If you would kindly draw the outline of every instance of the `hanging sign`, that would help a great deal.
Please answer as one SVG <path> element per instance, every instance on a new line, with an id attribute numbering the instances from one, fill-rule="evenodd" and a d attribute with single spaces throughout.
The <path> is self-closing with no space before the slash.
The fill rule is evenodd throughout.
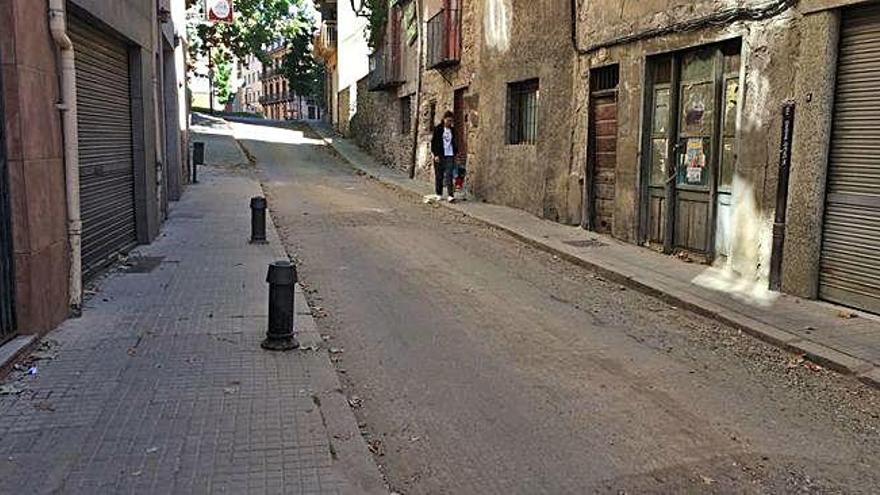
<path id="1" fill-rule="evenodd" d="M 210 22 L 218 22 L 233 23 L 233 0 L 206 0 L 206 6 L 207 20 Z"/>

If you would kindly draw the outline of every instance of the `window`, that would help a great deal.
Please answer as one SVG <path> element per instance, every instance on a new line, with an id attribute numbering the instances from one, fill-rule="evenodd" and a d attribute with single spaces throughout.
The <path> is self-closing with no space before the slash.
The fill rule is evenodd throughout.
<path id="1" fill-rule="evenodd" d="M 400 111 L 401 133 L 404 134 L 409 134 L 412 126 L 412 99 L 410 94 L 399 99 L 400 105 Z"/>
<path id="2" fill-rule="evenodd" d="M 537 140 L 537 122 L 539 91 L 539 83 L 537 79 L 508 84 L 508 144 L 535 144 Z"/>

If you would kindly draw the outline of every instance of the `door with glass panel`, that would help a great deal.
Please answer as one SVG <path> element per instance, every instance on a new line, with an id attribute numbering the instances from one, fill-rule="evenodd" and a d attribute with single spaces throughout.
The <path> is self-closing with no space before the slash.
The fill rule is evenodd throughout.
<path id="1" fill-rule="evenodd" d="M 648 62 L 647 127 L 644 159 L 645 181 L 642 232 L 643 239 L 650 245 L 661 246 L 665 252 L 684 251 L 704 256 L 708 259 L 729 254 L 729 224 L 732 186 L 736 157 L 737 118 L 740 96 L 740 43 L 736 41 L 652 58 Z"/>

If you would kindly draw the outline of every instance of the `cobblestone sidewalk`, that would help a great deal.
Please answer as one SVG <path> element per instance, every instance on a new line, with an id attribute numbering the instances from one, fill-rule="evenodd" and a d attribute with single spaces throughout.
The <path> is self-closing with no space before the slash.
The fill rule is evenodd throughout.
<path id="1" fill-rule="evenodd" d="M 48 336 L 36 359 L 9 377 L 0 402 L 0 493 L 386 493 L 333 370 L 316 329 L 300 292 L 297 302 L 297 323 L 302 342 L 311 350 L 272 354 L 259 348 L 266 327 L 266 265 L 284 256 L 273 228 L 268 246 L 249 245 L 249 197 L 261 194 L 258 184 L 241 173 L 205 166 L 199 181 L 174 208 L 159 240 L 137 250 L 122 268 L 105 278 L 87 302 L 82 318 L 69 320 Z"/>

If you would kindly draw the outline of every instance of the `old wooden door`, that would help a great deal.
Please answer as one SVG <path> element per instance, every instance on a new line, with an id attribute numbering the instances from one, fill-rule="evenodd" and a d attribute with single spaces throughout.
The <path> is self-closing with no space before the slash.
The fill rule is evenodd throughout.
<path id="1" fill-rule="evenodd" d="M 683 250 L 703 255 L 710 259 L 719 254 L 726 255 L 729 250 L 728 228 L 733 176 L 736 159 L 736 127 L 739 96 L 740 73 L 739 42 L 713 45 L 657 58 L 651 61 L 647 143 L 650 153 L 646 153 L 646 221 L 643 225 L 643 236 L 649 242 L 663 245 L 665 251 Z"/>
<path id="2" fill-rule="evenodd" d="M 585 216 L 587 229 L 597 232 L 611 234 L 613 225 L 616 181 L 618 116 L 617 107 L 617 90 L 619 78 L 618 65 L 591 70 L 590 78 L 590 90 L 588 160 L 586 173 Z"/>

